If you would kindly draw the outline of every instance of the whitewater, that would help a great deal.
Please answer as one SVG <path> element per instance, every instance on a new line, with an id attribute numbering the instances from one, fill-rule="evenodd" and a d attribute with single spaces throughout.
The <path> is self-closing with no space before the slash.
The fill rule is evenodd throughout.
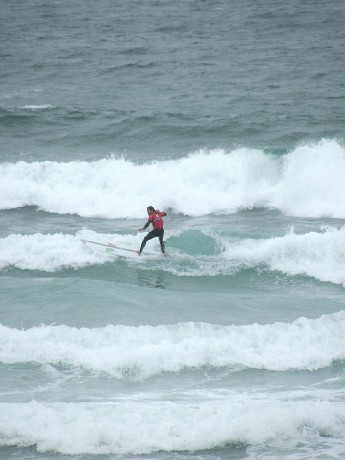
<path id="1" fill-rule="evenodd" d="M 174 259 L 137 259 L 133 263 L 147 269 L 154 267 L 178 276 L 203 276 L 230 275 L 244 269 L 263 269 L 280 272 L 290 275 L 306 275 L 322 281 L 345 285 L 345 270 L 343 262 L 345 255 L 345 225 L 338 229 L 334 227 L 326 227 L 319 230 L 303 234 L 297 234 L 291 229 L 287 234 L 280 237 L 239 239 L 238 237 L 212 233 L 204 235 L 202 231 L 193 235 L 195 238 L 204 236 L 213 242 L 214 252 L 210 254 L 192 255 L 181 252 L 179 248 L 189 236 L 189 232 L 169 232 L 165 240 L 169 244 L 170 253 L 174 255 Z M 124 247 L 133 248 L 139 247 L 142 236 L 136 231 L 132 234 L 104 234 L 85 229 L 74 235 L 60 233 L 56 234 L 39 234 L 25 235 L 13 234 L 0 239 L 0 269 L 15 267 L 24 270 L 39 270 L 45 272 L 54 272 L 68 268 L 76 269 L 88 266 L 109 264 L 119 258 L 116 254 L 83 244 L 83 239 L 94 239 L 105 244 L 110 242 Z M 150 249 L 158 257 L 160 253 L 158 247 L 151 242 Z M 170 244 L 170 239 L 175 241 Z"/>
<path id="2" fill-rule="evenodd" d="M 49 213 L 76 214 L 83 217 L 126 218 L 144 217 L 145 207 L 154 202 L 155 206 L 193 217 L 211 214 L 232 214 L 242 209 L 265 208 L 278 210 L 289 216 L 302 217 L 322 217 L 345 218 L 345 194 L 343 185 L 345 181 L 345 148 L 335 141 L 324 140 L 316 144 L 303 145 L 282 156 L 273 155 L 261 150 L 252 150 L 243 148 L 227 151 L 221 149 L 195 152 L 178 159 L 138 163 L 116 156 L 92 162 L 77 161 L 63 162 L 50 161 L 5 163 L 0 165 L 0 191 L 2 198 L 1 209 L 12 209 L 25 206 L 34 206 Z"/>
<path id="3" fill-rule="evenodd" d="M 330 366 L 336 361 L 345 360 L 345 340 L 343 332 L 345 320 L 345 313 L 341 312 L 314 320 L 300 318 L 290 324 L 278 323 L 268 325 L 222 326 L 199 323 L 187 323 L 155 327 L 149 326 L 130 327 L 126 326 L 107 326 L 100 329 L 74 328 L 63 326 L 43 326 L 22 331 L 1 326 L 1 362 L 8 364 L 19 363 L 35 363 L 39 365 L 49 364 L 75 368 L 80 367 L 92 372 L 105 372 L 118 379 L 134 375 L 141 380 L 163 372 L 178 372 L 187 368 L 196 369 L 204 366 L 211 367 L 225 367 L 237 371 L 247 368 L 266 369 L 278 371 L 285 371 L 290 369 L 303 370 L 314 370 Z"/>

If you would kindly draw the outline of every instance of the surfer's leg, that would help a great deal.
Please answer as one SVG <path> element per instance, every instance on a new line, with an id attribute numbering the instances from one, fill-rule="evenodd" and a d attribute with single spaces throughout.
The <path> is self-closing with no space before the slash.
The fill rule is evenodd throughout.
<path id="1" fill-rule="evenodd" d="M 146 242 L 153 238 L 157 236 L 155 232 L 155 230 L 153 230 L 147 234 L 142 241 L 139 251 L 139 253 L 141 253 L 146 245 Z"/>
<path id="2" fill-rule="evenodd" d="M 146 244 L 145 237 L 142 242 L 140 247 L 139 252 L 140 254 L 142 252 Z"/>
<path id="3" fill-rule="evenodd" d="M 161 251 L 164 255 L 165 251 L 165 245 L 163 239 L 164 234 L 164 230 L 163 229 L 160 233 L 159 238 L 159 240 L 161 248 Z"/>

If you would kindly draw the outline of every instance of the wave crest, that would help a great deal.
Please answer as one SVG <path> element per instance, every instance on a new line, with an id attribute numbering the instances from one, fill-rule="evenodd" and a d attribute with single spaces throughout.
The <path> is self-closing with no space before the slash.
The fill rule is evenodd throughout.
<path id="1" fill-rule="evenodd" d="M 171 208 L 174 212 L 192 216 L 200 216 L 210 214 L 231 214 L 243 209 L 262 207 L 277 209 L 288 215 L 301 216 L 345 218 L 345 152 L 343 147 L 335 141 L 324 140 L 317 144 L 301 146 L 290 153 L 280 157 L 264 153 L 260 150 L 240 149 L 229 152 L 222 150 L 200 151 L 177 160 L 138 164 L 116 157 L 92 162 L 24 162 L 1 164 L 0 171 L 1 210 L 34 205 L 47 212 L 66 214 L 76 214 L 86 217 L 127 218 L 142 217 L 148 202 L 155 202 L 157 206 L 163 209 Z M 145 189 L 145 201 L 141 198 Z"/>

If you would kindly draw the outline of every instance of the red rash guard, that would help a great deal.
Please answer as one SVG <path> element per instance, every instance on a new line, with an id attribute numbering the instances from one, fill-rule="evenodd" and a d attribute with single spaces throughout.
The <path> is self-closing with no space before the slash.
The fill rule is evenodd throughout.
<path id="1" fill-rule="evenodd" d="M 158 213 L 154 212 L 149 216 L 148 220 L 149 221 L 145 224 L 144 229 L 147 228 L 150 223 L 151 223 L 154 229 L 163 229 L 163 221 L 162 217 L 163 217 L 167 214 L 164 212 L 160 212 Z"/>
<path id="2" fill-rule="evenodd" d="M 151 222 L 154 229 L 162 229 L 163 227 L 163 221 L 162 217 L 166 215 L 165 212 L 161 212 L 157 213 L 152 213 L 149 217 L 149 221 Z"/>

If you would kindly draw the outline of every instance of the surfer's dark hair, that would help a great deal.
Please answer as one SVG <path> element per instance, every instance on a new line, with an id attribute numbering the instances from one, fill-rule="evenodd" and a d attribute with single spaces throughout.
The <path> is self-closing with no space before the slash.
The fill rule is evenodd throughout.
<path id="1" fill-rule="evenodd" d="M 150 210 L 155 211 L 155 208 L 152 206 L 148 206 L 147 209 Z"/>

